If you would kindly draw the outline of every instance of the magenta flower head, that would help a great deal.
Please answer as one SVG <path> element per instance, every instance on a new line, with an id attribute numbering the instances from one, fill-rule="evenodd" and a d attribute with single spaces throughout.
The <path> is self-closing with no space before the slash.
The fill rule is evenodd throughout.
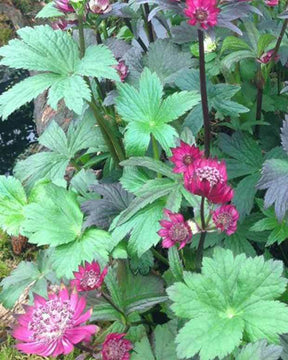
<path id="1" fill-rule="evenodd" d="M 274 54 L 274 50 L 272 49 L 265 53 L 259 58 L 257 60 L 259 63 L 266 64 L 270 62 Z M 274 61 L 276 62 L 279 61 L 280 57 L 277 53 L 274 57 Z"/>
<path id="2" fill-rule="evenodd" d="M 190 165 L 196 160 L 203 157 L 203 151 L 200 151 L 196 146 L 192 145 L 192 146 L 182 141 L 181 140 L 180 145 L 180 146 L 171 149 L 173 155 L 170 159 L 174 164 L 175 166 L 173 170 L 174 173 L 184 173 L 187 169 L 189 165 Z"/>
<path id="3" fill-rule="evenodd" d="M 88 3 L 89 8 L 92 13 L 99 14 L 105 14 L 111 11 L 112 9 L 112 7 L 109 1 L 110 0 L 90 0 Z"/>
<path id="4" fill-rule="evenodd" d="M 107 275 L 108 269 L 107 267 L 104 268 L 102 274 L 101 271 L 100 266 L 97 261 L 96 263 L 94 260 L 91 264 L 86 262 L 84 267 L 80 266 L 78 268 L 78 272 L 74 272 L 74 277 L 76 278 L 71 281 L 71 286 L 76 287 L 77 291 L 89 291 L 97 289 L 101 287 L 105 277 Z"/>
<path id="5" fill-rule="evenodd" d="M 239 214 L 236 208 L 232 205 L 223 205 L 214 211 L 212 217 L 213 221 L 217 228 L 221 230 L 221 233 L 225 231 L 227 235 L 232 235 L 237 229 L 237 222 L 239 218 Z"/>
<path id="6" fill-rule="evenodd" d="M 102 346 L 102 360 L 130 360 L 130 352 L 133 348 L 133 347 L 132 343 L 128 340 L 123 337 L 127 334 L 121 333 L 112 333 L 108 335 L 107 336 Z"/>
<path id="7" fill-rule="evenodd" d="M 268 6 L 273 7 L 277 6 L 279 2 L 279 0 L 265 0 L 265 4 Z"/>
<path id="8" fill-rule="evenodd" d="M 226 166 L 224 162 L 220 162 L 216 159 L 209 158 L 207 159 L 199 159 L 192 163 L 184 174 L 184 184 L 187 190 L 194 194 L 206 197 L 210 201 L 215 204 L 220 203 L 225 203 L 230 201 L 233 197 L 234 193 L 232 188 L 227 185 L 227 177 Z"/>
<path id="9" fill-rule="evenodd" d="M 184 11 L 185 15 L 189 18 L 188 23 L 193 26 L 197 25 L 206 30 L 210 27 L 214 27 L 217 23 L 218 15 L 220 10 L 217 6 L 217 0 L 186 0 L 187 7 Z"/>
<path id="10" fill-rule="evenodd" d="M 75 12 L 73 7 L 70 4 L 70 0 L 54 0 L 54 3 L 55 7 L 64 13 Z"/>
<path id="11" fill-rule="evenodd" d="M 124 60 L 120 60 L 116 66 L 115 67 L 115 68 L 117 71 L 120 77 L 121 81 L 121 82 L 125 82 L 124 81 L 128 75 L 129 73 L 128 66 L 126 65 Z"/>
<path id="12" fill-rule="evenodd" d="M 49 294 L 48 300 L 38 295 L 34 295 L 34 306 L 26 306 L 26 313 L 18 317 L 19 324 L 12 332 L 13 337 L 21 341 L 16 344 L 17 349 L 27 354 L 36 354 L 42 356 L 51 356 L 56 357 L 61 354 L 67 354 L 73 351 L 73 345 L 83 341 L 88 342 L 93 334 L 99 329 L 94 325 L 82 325 L 91 317 L 92 309 L 84 313 L 83 312 L 86 306 L 86 301 L 84 297 L 79 297 L 77 292 L 73 291 L 70 295 L 67 289 L 63 287 L 58 294 Z"/>
<path id="13" fill-rule="evenodd" d="M 178 213 L 172 213 L 170 210 L 164 209 L 164 214 L 171 220 L 160 220 L 160 224 L 163 228 L 158 231 L 158 235 L 163 238 L 162 245 L 163 248 L 169 248 L 175 246 L 173 245 L 180 244 L 179 249 L 182 249 L 192 238 L 192 232 L 190 227 L 188 223 L 184 219 L 183 215 Z"/>

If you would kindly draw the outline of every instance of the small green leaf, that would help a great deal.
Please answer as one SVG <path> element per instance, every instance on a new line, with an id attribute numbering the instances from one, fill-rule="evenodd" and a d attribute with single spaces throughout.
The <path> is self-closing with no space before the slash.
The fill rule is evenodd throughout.
<path id="1" fill-rule="evenodd" d="M 53 1 L 47 4 L 37 13 L 36 18 L 45 19 L 45 18 L 62 17 L 63 15 L 63 13 L 54 6 L 54 2 Z"/>
<path id="2" fill-rule="evenodd" d="M 245 346 L 236 357 L 236 360 L 278 360 L 281 354 L 282 350 L 281 346 L 275 345 L 268 345 L 266 340 L 260 340 L 255 343 L 251 343 Z"/>

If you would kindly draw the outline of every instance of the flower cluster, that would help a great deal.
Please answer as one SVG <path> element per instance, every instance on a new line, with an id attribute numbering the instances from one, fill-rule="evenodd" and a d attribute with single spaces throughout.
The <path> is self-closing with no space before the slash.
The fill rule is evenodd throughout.
<path id="1" fill-rule="evenodd" d="M 257 59 L 258 62 L 263 64 L 267 64 L 272 60 L 273 56 L 274 56 L 274 61 L 275 63 L 279 61 L 280 57 L 278 54 L 276 54 L 274 55 L 274 51 L 273 49 L 264 53 L 261 57 Z"/>
<path id="2" fill-rule="evenodd" d="M 184 186 L 190 192 L 196 195 L 206 198 L 212 206 L 217 204 L 221 205 L 212 212 L 212 219 L 215 227 L 229 235 L 233 234 L 236 230 L 239 216 L 238 212 L 233 205 L 226 205 L 232 200 L 234 193 L 233 189 L 227 184 L 227 173 L 225 163 L 215 158 L 204 158 L 202 151 L 194 145 L 190 145 L 182 141 L 179 146 L 172 149 L 172 156 L 170 159 L 174 165 L 174 173 L 182 173 L 184 178 Z M 169 220 L 165 219 L 160 221 L 161 228 L 158 233 L 163 238 L 162 247 L 169 248 L 177 244 L 180 245 L 179 249 L 183 248 L 192 238 L 192 232 L 188 222 L 185 221 L 183 215 L 173 213 L 165 209 L 164 213 Z"/>
<path id="3" fill-rule="evenodd" d="M 102 359 L 105 360 L 129 360 L 130 358 L 130 352 L 133 348 L 132 344 L 129 340 L 125 339 L 124 338 L 126 334 L 122 333 L 112 333 L 108 335 L 107 336 L 102 346 Z"/>
<path id="4" fill-rule="evenodd" d="M 89 0 L 86 7 L 87 12 L 91 12 L 95 14 L 105 14 L 111 11 L 112 10 L 112 6 L 109 1 L 110 0 Z M 77 4 L 77 0 L 54 0 L 54 4 L 56 8 L 65 14 L 70 13 L 74 13 L 75 11 L 74 6 L 73 8 L 73 3 Z"/>
<path id="5" fill-rule="evenodd" d="M 273 7 L 277 6 L 279 2 L 279 0 L 265 0 L 265 4 L 268 6 Z"/>
<path id="6" fill-rule="evenodd" d="M 107 267 L 103 270 L 102 274 L 101 272 L 100 265 L 96 262 L 94 260 L 91 264 L 86 262 L 84 267 L 80 266 L 79 267 L 78 272 L 74 272 L 74 278 L 71 282 L 71 286 L 76 288 L 78 292 L 79 291 L 89 291 L 98 289 L 101 287 L 105 277 L 106 276 L 108 271 Z"/>
<path id="7" fill-rule="evenodd" d="M 217 0 L 187 0 L 186 4 L 187 8 L 184 11 L 185 15 L 189 18 L 188 23 L 193 26 L 197 25 L 206 30 L 207 29 L 216 25 L 218 16 L 220 10 L 217 6 Z"/>

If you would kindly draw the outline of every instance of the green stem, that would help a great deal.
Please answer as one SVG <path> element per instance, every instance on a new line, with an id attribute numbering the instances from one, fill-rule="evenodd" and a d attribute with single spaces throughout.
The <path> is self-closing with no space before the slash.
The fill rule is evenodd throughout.
<path id="1" fill-rule="evenodd" d="M 107 21 L 105 20 L 103 20 L 103 31 L 104 39 L 107 40 L 109 36 L 108 37 L 107 26 Z"/>
<path id="2" fill-rule="evenodd" d="M 101 295 L 119 314 L 123 317 L 124 320 L 125 318 L 125 326 L 127 323 L 126 314 L 116 305 L 108 295 L 102 292 Z"/>
<path id="3" fill-rule="evenodd" d="M 159 253 L 156 249 L 152 247 L 151 250 L 154 256 L 164 264 L 169 266 L 169 263 L 167 259 Z"/>
<path id="4" fill-rule="evenodd" d="M 205 197 L 202 197 L 201 202 L 200 214 L 201 218 L 201 226 L 202 230 L 198 247 L 196 255 L 196 270 L 197 272 L 201 272 L 202 260 L 203 259 L 204 245 L 207 232 L 206 233 L 205 214 Z"/>
<path id="5" fill-rule="evenodd" d="M 159 160 L 160 159 L 160 155 L 158 146 L 157 141 L 153 135 L 151 135 L 152 142 L 153 154 L 155 156 L 153 156 L 155 160 Z"/>
<path id="6" fill-rule="evenodd" d="M 103 137 L 112 157 L 117 165 L 123 160 L 126 159 L 120 143 L 118 140 L 117 136 L 115 136 L 113 130 L 109 124 L 103 116 L 101 111 L 98 107 L 95 97 L 93 96 L 93 92 L 91 88 L 90 82 L 88 77 L 85 77 L 85 80 L 90 88 L 91 94 L 91 100 L 89 104 L 91 108 L 99 126 Z M 83 20 L 81 16 L 78 17 L 79 29 L 79 39 L 80 53 L 81 59 L 85 54 L 85 44 L 84 27 Z M 96 82 L 99 82 L 97 78 Z"/>

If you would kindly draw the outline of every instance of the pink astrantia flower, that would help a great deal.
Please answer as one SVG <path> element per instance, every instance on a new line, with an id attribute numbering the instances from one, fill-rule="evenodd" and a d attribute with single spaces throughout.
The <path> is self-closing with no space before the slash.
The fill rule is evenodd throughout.
<path id="1" fill-rule="evenodd" d="M 21 341 L 16 344 L 17 349 L 27 354 L 36 354 L 42 356 L 57 356 L 61 354 L 67 354 L 73 351 L 73 345 L 83 341 L 87 342 L 90 341 L 91 337 L 98 329 L 96 325 L 82 325 L 91 317 L 92 309 L 84 313 L 83 312 L 86 306 L 86 301 L 84 297 L 79 297 L 77 291 L 72 291 L 71 296 L 65 287 L 60 290 L 58 294 L 49 294 L 48 300 L 38 295 L 34 295 L 34 306 L 26 306 L 26 313 L 19 316 L 18 321 L 19 325 L 12 332 L 13 337 Z"/>
<path id="2" fill-rule="evenodd" d="M 189 166 L 187 170 L 184 174 L 184 184 L 187 190 L 194 194 L 206 197 L 210 201 L 213 203 L 225 203 L 230 201 L 233 197 L 234 193 L 232 188 L 227 185 L 227 177 L 226 166 L 224 162 L 220 162 L 216 159 L 199 159 L 195 161 Z"/>
<path id="3" fill-rule="evenodd" d="M 195 160 L 200 158 L 203 157 L 203 151 L 200 151 L 196 146 L 192 145 L 192 146 L 182 141 L 181 141 L 180 146 L 171 149 L 173 155 L 170 159 L 174 164 L 175 166 L 173 170 L 174 173 L 184 173 L 187 169 L 188 166 L 192 164 Z"/>
<path id="4" fill-rule="evenodd" d="M 128 75 L 129 72 L 128 67 L 125 63 L 126 62 L 122 60 L 120 61 L 119 61 L 117 65 L 116 64 L 115 68 L 117 71 L 120 77 L 121 81 L 121 82 L 125 82 L 124 81 Z"/>
<path id="5" fill-rule="evenodd" d="M 234 233 L 237 229 L 237 222 L 239 218 L 239 214 L 236 208 L 232 205 L 223 205 L 214 211 L 212 217 L 213 221 L 217 228 L 221 230 L 221 233 L 225 231 L 227 235 L 230 235 Z"/>
<path id="6" fill-rule="evenodd" d="M 183 215 L 176 213 L 172 213 L 170 210 L 164 209 L 164 214 L 171 220 L 161 220 L 159 224 L 163 227 L 158 232 L 159 236 L 163 237 L 162 246 L 164 248 L 168 248 L 172 247 L 177 244 L 180 244 L 179 249 L 181 249 L 191 240 L 192 236 L 192 232 L 190 227 L 184 219 Z"/>
<path id="7" fill-rule="evenodd" d="M 70 1 L 68 0 L 54 0 L 54 3 L 55 7 L 64 13 L 74 12 L 74 8 L 70 5 Z"/>
<path id="8" fill-rule="evenodd" d="M 257 60 L 259 63 L 266 64 L 270 62 L 273 56 L 274 52 L 274 50 L 272 49 L 265 53 L 259 58 Z M 280 57 L 277 53 L 274 57 L 274 62 L 276 63 L 280 58 Z"/>
<path id="9" fill-rule="evenodd" d="M 265 0 L 265 4 L 271 7 L 274 7 L 278 5 L 279 1 L 280 0 Z"/>
<path id="10" fill-rule="evenodd" d="M 110 0 L 90 0 L 88 3 L 88 4 L 90 11 L 96 14 L 105 14 L 111 11 L 112 9 L 112 7 L 109 1 Z"/>
<path id="11" fill-rule="evenodd" d="M 59 19 L 55 21 L 51 24 L 51 25 L 54 30 L 60 30 L 65 31 L 77 25 L 77 21 L 68 21 L 64 19 Z"/>
<path id="12" fill-rule="evenodd" d="M 184 11 L 185 15 L 189 18 L 188 23 L 193 26 L 198 25 L 205 30 L 216 25 L 218 16 L 220 10 L 217 6 L 217 0 L 187 0 L 186 3 L 187 7 Z"/>
<path id="13" fill-rule="evenodd" d="M 130 360 L 130 352 L 133 348 L 132 343 L 128 340 L 123 337 L 127 334 L 121 333 L 112 333 L 108 335 L 107 336 L 102 346 L 102 360 Z"/>
<path id="14" fill-rule="evenodd" d="M 71 281 L 71 286 L 75 286 L 78 291 L 89 291 L 97 289 L 101 287 L 108 270 L 106 267 L 101 274 L 101 270 L 99 265 L 97 262 L 93 261 L 91 264 L 86 262 L 84 267 L 80 266 L 79 265 L 78 272 L 74 272 L 74 277 L 76 278 Z"/>

